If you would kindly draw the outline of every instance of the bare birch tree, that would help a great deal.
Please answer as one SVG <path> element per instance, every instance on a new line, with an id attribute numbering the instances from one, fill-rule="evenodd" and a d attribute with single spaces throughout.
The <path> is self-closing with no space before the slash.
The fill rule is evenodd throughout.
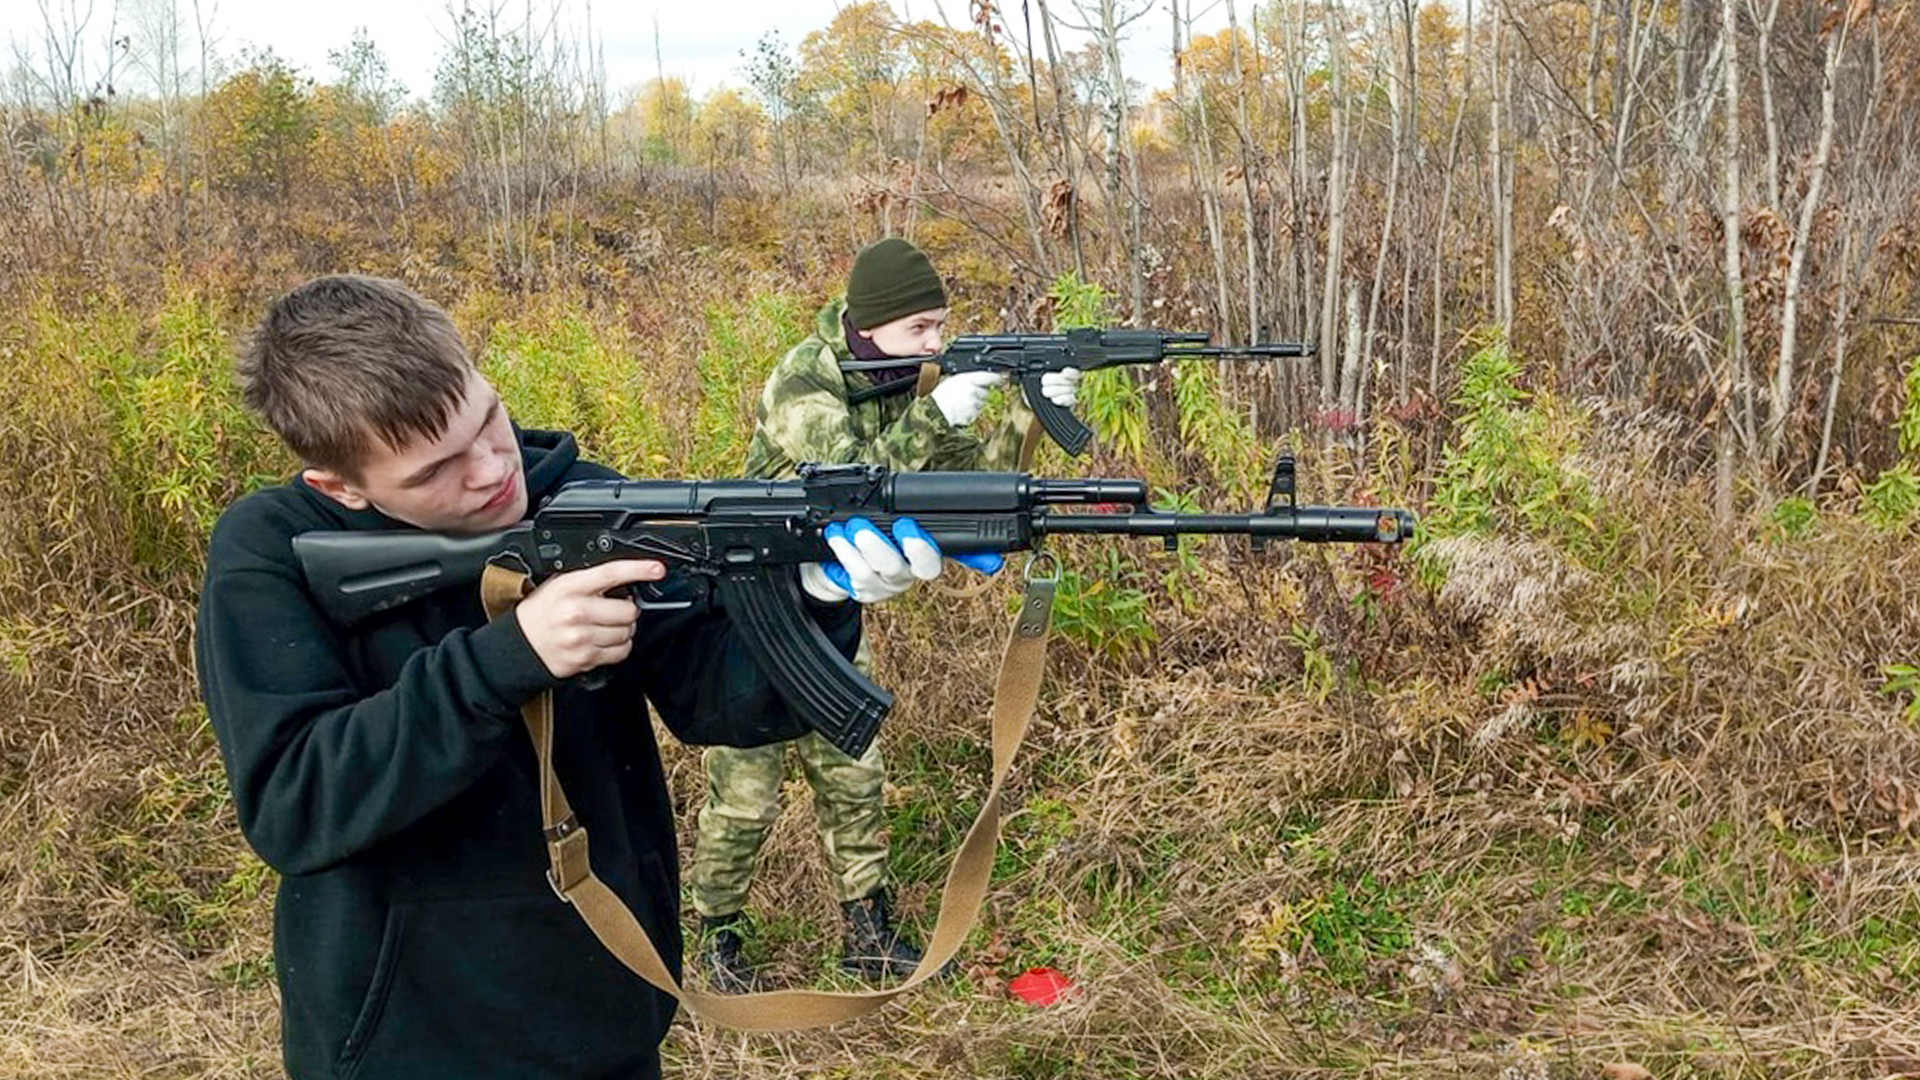
<path id="1" fill-rule="evenodd" d="M 1179 0 L 1170 0 L 1174 57 L 1175 99 L 1181 109 L 1191 113 L 1186 141 L 1190 174 L 1201 205 L 1214 277 L 1215 322 L 1223 336 L 1231 337 L 1233 316 L 1227 276 L 1224 229 L 1219 197 L 1215 187 L 1220 172 L 1213 142 L 1207 94 L 1203 85 L 1190 95 L 1187 87 L 1184 54 L 1191 37 L 1191 1 L 1183 18 Z M 1246 341 L 1256 340 L 1257 329 L 1250 308 Z"/>
<path id="2" fill-rule="evenodd" d="M 1116 231 L 1124 231 L 1130 303 L 1129 323 L 1139 325 L 1145 316 L 1145 301 L 1142 224 L 1144 197 L 1132 135 L 1131 91 L 1122 65 L 1121 42 L 1128 27 L 1152 11 L 1151 4 L 1124 5 L 1118 0 L 1072 0 L 1086 23 L 1065 24 L 1090 35 L 1102 61 L 1106 107 L 1104 115 L 1107 141 L 1107 189 L 1110 211 L 1119 217 Z"/>
<path id="3" fill-rule="evenodd" d="M 1842 17 L 1827 35 L 1821 87 L 1819 128 L 1814 153 L 1808 165 L 1807 190 L 1802 197 L 1792 237 L 1791 251 L 1784 285 L 1780 327 L 1779 356 L 1771 398 L 1771 412 L 1767 429 L 1766 452 L 1768 462 L 1777 462 L 1782 449 L 1787 424 L 1798 396 L 1795 382 L 1801 294 L 1815 216 L 1822 203 L 1836 125 L 1835 106 L 1840 61 L 1847 43 L 1852 18 Z"/>
<path id="4" fill-rule="evenodd" d="M 1348 96 L 1346 84 L 1347 30 L 1343 12 L 1333 0 L 1326 0 L 1329 70 L 1329 88 L 1332 122 L 1327 188 L 1327 221 L 1326 255 L 1323 269 L 1318 349 L 1321 360 L 1321 407 L 1334 408 L 1340 390 L 1337 346 L 1339 292 L 1344 279 L 1344 236 L 1348 161 Z"/>
<path id="5" fill-rule="evenodd" d="M 1746 321 L 1741 222 L 1742 196 L 1740 168 L 1740 95 L 1738 53 L 1738 16 L 1736 0 L 1722 0 L 1721 22 L 1724 123 L 1722 153 L 1721 213 L 1724 288 L 1730 314 L 1726 339 L 1728 378 L 1724 383 L 1730 388 L 1741 437 L 1747 447 L 1754 444 L 1754 413 L 1746 351 Z"/>

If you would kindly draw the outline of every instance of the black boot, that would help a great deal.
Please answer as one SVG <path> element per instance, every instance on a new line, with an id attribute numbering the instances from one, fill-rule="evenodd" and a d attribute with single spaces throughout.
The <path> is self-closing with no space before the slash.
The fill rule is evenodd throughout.
<path id="1" fill-rule="evenodd" d="M 912 973 L 923 956 L 920 949 L 901 939 L 890 918 L 888 894 L 883 890 L 865 898 L 841 904 L 845 924 L 842 969 L 867 981 L 877 981 L 884 978 L 904 978 Z"/>
<path id="2" fill-rule="evenodd" d="M 737 912 L 726 916 L 701 918 L 702 953 L 710 989 L 717 993 L 729 994 L 750 992 L 756 988 L 757 976 L 743 954 L 744 940 L 741 931 L 746 925 L 743 914 Z"/>

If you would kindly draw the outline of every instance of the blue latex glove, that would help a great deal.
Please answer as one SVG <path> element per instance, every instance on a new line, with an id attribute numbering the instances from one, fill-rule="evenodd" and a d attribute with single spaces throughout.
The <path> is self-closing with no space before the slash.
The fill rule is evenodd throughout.
<path id="1" fill-rule="evenodd" d="M 964 555 L 953 556 L 952 561 L 984 574 L 991 575 L 996 573 L 1005 565 L 1005 557 L 999 553 L 984 552 Z"/>
<path id="2" fill-rule="evenodd" d="M 895 534 L 904 544 L 914 542 L 923 543 L 937 558 L 941 553 L 937 543 L 912 518 L 902 518 L 896 523 Z M 952 556 L 953 561 L 974 570 L 990 575 L 997 572 L 1005 563 L 1004 556 L 998 553 L 985 552 L 964 555 Z"/>
<path id="3" fill-rule="evenodd" d="M 912 518 L 897 518 L 890 538 L 865 517 L 829 525 L 823 535 L 837 562 L 803 565 L 800 569 L 803 588 L 814 598 L 829 602 L 851 598 L 862 603 L 877 603 L 901 594 L 915 582 L 940 576 L 943 557 L 936 541 Z M 985 573 L 995 573 L 1005 561 L 999 554 L 988 553 L 956 557 L 956 561 Z"/>

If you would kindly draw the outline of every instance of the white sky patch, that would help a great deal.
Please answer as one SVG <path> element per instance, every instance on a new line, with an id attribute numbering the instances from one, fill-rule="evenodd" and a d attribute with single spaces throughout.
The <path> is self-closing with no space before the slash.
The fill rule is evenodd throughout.
<path id="1" fill-rule="evenodd" d="M 444 0 L 161 0 L 0 0 L 0 69 L 17 74 L 24 58 L 36 69 L 44 64 L 50 23 L 64 49 L 78 26 L 87 83 L 100 82 L 107 69 L 108 42 L 146 39 L 170 6 L 182 31 L 184 68 L 198 66 L 197 21 L 206 24 L 213 54 L 231 70 L 246 50 L 269 49 L 309 77 L 324 82 L 336 76 L 328 53 L 345 48 L 361 27 L 379 48 L 393 75 L 415 100 L 430 95 L 437 63 L 453 31 L 456 15 Z M 776 30 L 791 51 L 812 31 L 826 29 L 842 5 L 831 0 L 686 0 L 670 4 L 565 0 L 562 17 L 572 36 L 598 43 L 609 93 L 615 104 L 660 72 L 685 80 L 696 99 L 723 85 L 746 88 L 743 57 L 766 33 Z M 1171 27 L 1166 0 L 1151 0 L 1152 10 L 1128 28 L 1122 62 L 1131 81 L 1153 88 L 1171 84 Z M 894 0 L 893 9 L 907 19 L 940 22 L 966 19 L 969 0 Z M 551 0 L 499 4 L 509 22 L 517 23 L 530 11 L 546 19 L 555 8 Z M 1195 19 L 1196 32 L 1211 33 L 1227 26 L 1225 2 L 1216 0 Z M 1009 31 L 1024 32 L 1020 0 L 1002 0 Z M 114 78 L 123 85 L 137 85 L 141 76 L 122 59 Z M 1071 0 L 1055 0 L 1055 16 L 1078 21 Z M 1084 43 L 1084 36 L 1068 30 L 1062 44 L 1070 50 Z M 1239 11 L 1243 24 L 1251 8 L 1250 1 Z M 1135 0 L 1132 11 L 1150 0 Z"/>

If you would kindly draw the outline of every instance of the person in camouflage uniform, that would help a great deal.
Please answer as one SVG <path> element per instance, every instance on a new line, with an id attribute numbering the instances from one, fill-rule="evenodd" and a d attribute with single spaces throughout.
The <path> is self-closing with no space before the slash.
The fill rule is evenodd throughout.
<path id="1" fill-rule="evenodd" d="M 765 383 L 745 468 L 748 477 L 792 478 L 799 463 L 877 463 L 898 471 L 1014 470 L 1032 414 L 1017 397 L 1006 420 L 980 436 L 969 430 L 1001 375 L 977 372 L 942 378 L 925 397 L 904 392 L 864 397 L 862 390 L 918 376 L 917 362 L 872 372 L 842 372 L 842 361 L 933 355 L 941 350 L 948 305 L 943 282 L 925 255 L 905 240 L 890 237 L 859 252 L 844 295 L 820 308 L 813 333 L 785 354 Z M 883 806 L 884 763 L 878 741 L 858 760 L 847 756 L 814 732 L 790 743 L 749 749 L 713 747 L 703 753 L 710 792 L 698 819 L 697 841 L 689 880 L 693 904 L 701 917 L 704 953 L 712 985 L 726 991 L 747 990 L 755 981 L 743 954 L 743 911 L 759 850 L 780 809 L 786 746 L 794 747 L 815 797 L 816 822 L 845 922 L 842 967 L 869 980 L 908 975 L 920 961 L 920 950 L 899 936 L 889 913 L 890 880 Z M 1050 400 L 1069 408 L 1076 400 L 1079 372 L 1050 374 L 1044 388 Z M 855 664 L 868 671 L 869 651 L 863 639 Z"/>

